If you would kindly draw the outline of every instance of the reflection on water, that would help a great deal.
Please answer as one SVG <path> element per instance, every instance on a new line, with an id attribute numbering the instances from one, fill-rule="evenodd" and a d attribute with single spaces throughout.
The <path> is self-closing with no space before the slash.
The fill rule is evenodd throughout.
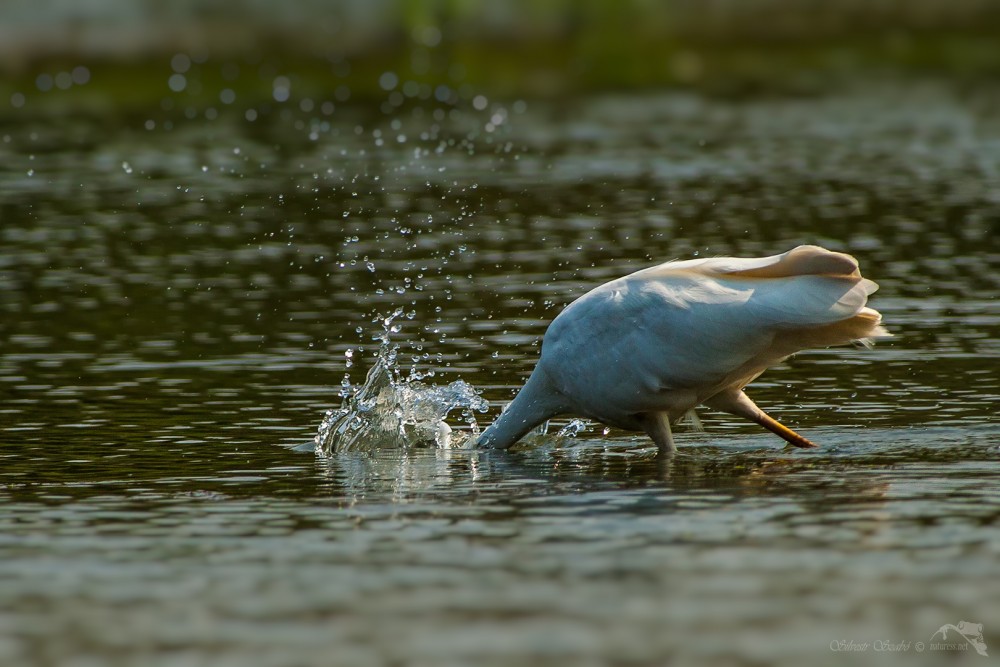
<path id="1" fill-rule="evenodd" d="M 509 113 L 506 125 L 487 133 L 478 114 L 381 116 L 341 108 L 324 126 L 296 113 L 174 122 L 170 130 L 124 120 L 123 129 L 94 119 L 7 119 L 0 136 L 0 664 L 330 664 L 536 664 L 650 664 L 675 659 L 696 664 L 842 664 L 829 642 L 840 639 L 925 641 L 945 623 L 982 622 L 987 646 L 1000 647 L 997 579 L 1000 338 L 997 174 L 1000 169 L 1000 131 L 990 94 L 932 86 L 802 99 L 719 101 L 684 95 L 593 98 Z M 755 400 L 822 446 L 818 451 L 791 451 L 752 424 L 705 412 L 705 432 L 678 432 L 679 456 L 661 462 L 647 438 L 593 427 L 571 437 L 554 427 L 511 455 L 428 447 L 298 453 L 326 412 L 364 383 L 364 373 L 387 354 L 371 336 L 398 309 L 393 382 L 453 388 L 422 422 L 468 424 L 480 389 L 495 415 L 531 371 L 547 321 L 589 286 L 667 258 L 712 254 L 769 255 L 806 241 L 852 252 L 882 288 L 873 300 L 896 337 L 868 352 L 848 348 L 806 352 L 756 381 Z M 911 651 L 898 664 L 938 664 L 943 656 Z"/>
<path id="2" fill-rule="evenodd" d="M 826 664 L 830 640 L 847 637 L 924 640 L 944 622 L 982 618 L 988 644 L 997 641 L 987 622 L 996 609 L 997 427 L 992 425 L 969 429 L 883 430 L 869 434 L 886 452 L 834 428 L 822 434 L 830 450 L 775 453 L 764 434 L 734 442 L 731 437 L 681 439 L 682 452 L 665 467 L 647 443 L 595 439 L 537 443 L 518 456 L 464 450 L 404 449 L 347 453 L 320 459 L 260 443 L 235 454 L 223 439 L 134 454 L 92 453 L 86 482 L 79 473 L 82 461 L 48 460 L 46 481 L 5 478 L 1 568 L 9 641 L 2 645 L 6 662 L 30 664 L 92 658 L 123 664 L 154 655 L 161 662 L 185 661 L 185 656 L 221 656 L 223 664 L 313 662 L 332 650 L 346 662 L 399 661 L 504 664 L 538 659 L 652 662 L 674 654 L 680 637 L 688 660 L 732 662 L 793 662 L 817 655 Z M 142 481 L 130 480 L 121 470 L 146 468 Z M 15 464 L 33 452 L 13 451 Z"/>

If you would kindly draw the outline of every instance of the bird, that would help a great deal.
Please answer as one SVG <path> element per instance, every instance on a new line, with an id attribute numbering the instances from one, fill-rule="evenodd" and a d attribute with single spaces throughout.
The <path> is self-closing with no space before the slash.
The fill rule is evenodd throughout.
<path id="1" fill-rule="evenodd" d="M 670 424 L 701 405 L 753 421 L 800 449 L 818 446 L 770 416 L 750 399 L 743 389 L 768 368 L 804 349 L 830 346 L 891 336 L 883 326 L 881 314 L 866 304 L 879 285 L 863 277 L 855 257 L 813 245 L 800 245 L 784 253 L 760 258 L 716 257 L 669 261 L 602 284 L 570 303 L 550 324 L 543 337 L 540 356 L 530 376 L 510 404 L 474 443 L 480 449 L 508 449 L 535 427 L 554 417 L 573 415 L 630 431 L 646 432 L 664 457 L 677 452 Z"/>

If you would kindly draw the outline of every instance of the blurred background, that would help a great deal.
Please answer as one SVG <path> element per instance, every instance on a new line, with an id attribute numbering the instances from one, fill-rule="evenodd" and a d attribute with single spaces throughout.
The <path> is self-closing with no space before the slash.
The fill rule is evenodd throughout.
<path id="1" fill-rule="evenodd" d="M 441 84 L 461 95 L 554 96 L 607 89 L 634 90 L 678 86 L 729 94 L 762 91 L 818 92 L 833 84 L 867 76 L 930 74 L 954 76 L 971 82 L 1000 74 L 1000 50 L 997 46 L 1000 6 L 989 0 L 740 0 L 508 1 L 489 4 L 470 0 L 296 0 L 279 4 L 262 0 L 181 0 L 165 3 L 148 0 L 7 0 L 0 9 L 0 66 L 3 102 L 59 104 L 82 103 L 127 107 L 160 104 L 164 97 L 197 105 L 247 104 L 272 97 L 273 91 L 289 89 L 295 97 L 371 97 L 390 87 L 406 97 L 429 98 Z"/>

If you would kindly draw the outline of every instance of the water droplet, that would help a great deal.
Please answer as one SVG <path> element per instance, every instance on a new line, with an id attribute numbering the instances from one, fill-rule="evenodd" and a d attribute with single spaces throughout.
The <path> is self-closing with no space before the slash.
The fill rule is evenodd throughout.
<path id="1" fill-rule="evenodd" d="M 88 68 L 84 66 L 77 66 L 72 70 L 71 75 L 73 83 L 77 85 L 84 85 L 89 82 L 91 74 Z"/>
<path id="2" fill-rule="evenodd" d="M 186 78 L 183 74 L 176 73 L 171 75 L 168 81 L 168 86 L 172 92 L 182 92 L 186 87 L 187 83 Z"/>
<path id="3" fill-rule="evenodd" d="M 191 65 L 191 60 L 189 56 L 183 53 L 176 53 L 171 60 L 171 66 L 174 71 L 182 74 L 188 71 Z"/>
<path id="4" fill-rule="evenodd" d="M 286 102 L 290 97 L 290 89 L 291 83 L 289 78 L 285 76 L 279 76 L 274 79 L 273 86 L 273 98 L 278 102 Z"/>
<path id="5" fill-rule="evenodd" d="M 379 79 L 379 84 L 382 89 L 386 91 L 392 91 L 398 84 L 399 78 L 393 71 L 387 71 L 382 74 Z"/>
<path id="6" fill-rule="evenodd" d="M 558 431 L 557 436 L 562 437 L 575 437 L 582 432 L 589 428 L 590 424 L 587 420 L 575 418 L 571 420 L 568 424 Z"/>

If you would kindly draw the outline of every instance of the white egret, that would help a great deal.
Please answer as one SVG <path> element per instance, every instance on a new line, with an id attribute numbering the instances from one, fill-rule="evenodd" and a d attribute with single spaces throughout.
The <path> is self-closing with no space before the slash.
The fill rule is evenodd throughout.
<path id="1" fill-rule="evenodd" d="M 754 421 L 797 447 L 816 447 L 814 443 L 771 418 L 744 393 L 744 387 L 769 367 L 801 350 L 887 336 L 878 312 L 866 306 L 868 296 L 877 289 L 876 283 L 861 276 L 855 257 L 804 244 L 780 255 L 761 258 L 723 257 L 667 262 L 603 284 L 574 301 L 557 316 L 544 335 L 539 362 L 511 404 L 479 438 L 478 447 L 501 449 L 510 447 L 534 427 L 557 415 L 577 415 L 631 431 L 645 431 L 665 455 L 675 451 L 670 424 L 700 404 Z"/>

